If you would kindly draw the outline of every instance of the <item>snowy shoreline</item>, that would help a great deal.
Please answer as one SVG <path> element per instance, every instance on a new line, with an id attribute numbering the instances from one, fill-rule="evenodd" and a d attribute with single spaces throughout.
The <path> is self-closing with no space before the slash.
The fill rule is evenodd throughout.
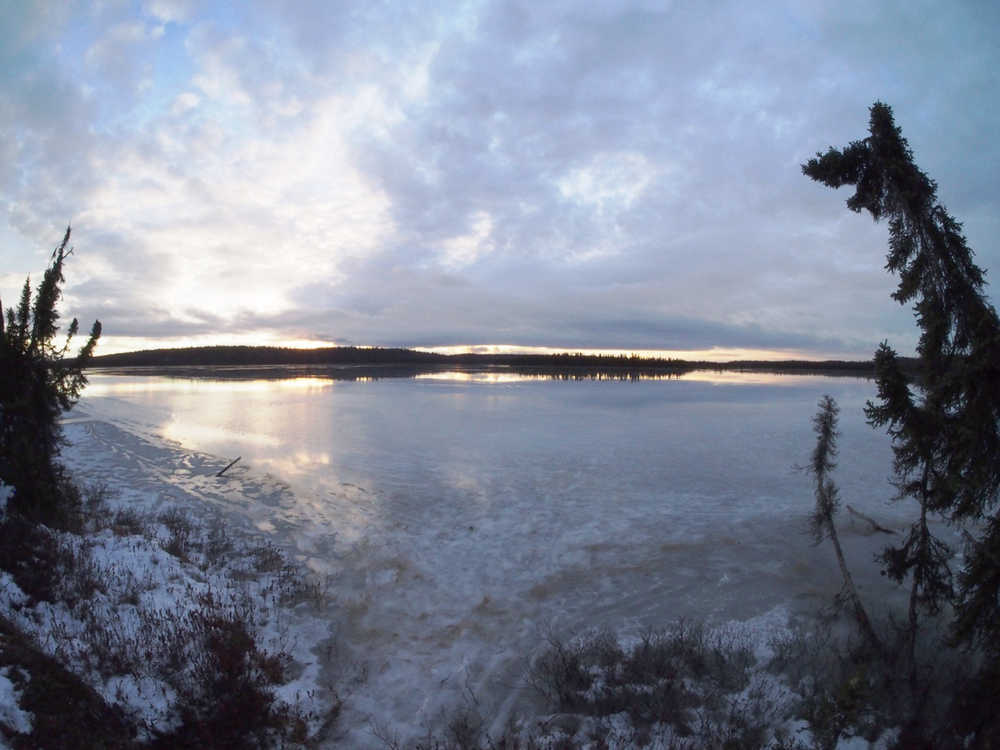
<path id="1" fill-rule="evenodd" d="M 440 678 L 423 672 L 428 656 L 412 652 L 413 645 L 384 640 L 379 647 L 353 641 L 374 596 L 388 596 L 381 573 L 368 571 L 364 589 L 352 588 L 316 569 L 316 560 L 333 551 L 333 539 L 322 534 L 293 538 L 285 514 L 300 501 L 288 484 L 239 463 L 222 477 L 215 475 L 230 460 L 198 453 L 76 410 L 64 426 L 68 442 L 62 460 L 82 485 L 106 484 L 109 514 L 136 513 L 152 521 L 155 533 L 147 539 L 109 527 L 85 541 L 109 581 L 121 580 L 128 598 L 147 608 L 178 613 L 208 591 L 227 607 L 253 600 L 261 646 L 290 656 L 289 680 L 275 689 L 275 697 L 303 711 L 313 743 L 377 748 L 406 743 L 446 728 L 451 714 L 474 702 L 483 712 L 486 732 L 495 737 L 517 720 L 521 731 L 534 732 L 549 719 L 533 715 L 540 706 L 537 698 L 525 702 L 523 671 L 533 653 L 523 653 L 519 672 L 510 672 L 510 645 L 497 644 L 496 663 L 481 679 L 473 679 L 474 667 L 460 652 L 470 642 L 460 636 L 445 652 L 451 664 L 463 665 Z M 89 680 L 109 702 L 120 705 L 151 728 L 170 728 L 178 720 L 170 712 L 171 689 L 150 673 Z M 71 643 L 84 627 L 65 606 L 42 604 L 18 614 L 18 624 L 86 671 L 83 656 L 45 636 L 58 631 Z M 774 637 L 787 635 L 790 611 L 781 605 L 743 621 L 728 621 L 716 630 L 748 644 L 759 661 L 767 660 Z M 222 527 L 233 546 L 214 568 L 190 553 L 187 561 L 167 552 L 178 533 L 170 525 L 179 508 L 193 527 L 182 533 L 205 540 Z M 108 615 L 117 630 L 138 633 L 138 625 L 121 616 L 120 589 L 105 593 Z M 9 577 L 4 578 L 2 606 L 8 613 L 20 603 Z M 495 689 L 499 679 L 508 687 L 489 697 L 481 692 Z M 294 597 L 281 592 L 281 586 L 299 587 Z M 632 730 L 622 725 L 615 729 L 623 739 Z M 266 560 L 282 553 L 287 564 Z M 535 649 L 546 644 L 540 632 Z M 623 635 L 625 647 L 636 638 Z"/>
<path id="2" fill-rule="evenodd" d="M 314 742 L 322 740 L 340 706 L 327 656 L 336 639 L 324 614 L 327 606 L 325 583 L 231 510 L 245 502 L 280 502 L 284 487 L 216 477 L 211 458 L 142 439 L 114 425 L 76 414 L 66 424 L 62 461 L 83 491 L 85 503 L 101 505 L 85 509 L 84 533 L 50 532 L 58 561 L 65 567 L 54 591 L 41 597 L 23 592 L 9 571 L 0 572 L 0 614 L 98 692 L 111 707 L 121 710 L 138 729 L 140 742 L 178 729 L 185 700 L 206 700 L 192 672 L 207 655 L 185 641 L 226 623 L 251 637 L 251 656 L 280 673 L 267 686 L 277 707 L 302 725 L 298 732 Z M 21 733 L 31 724 L 16 706 L 17 691 L 4 691 L 4 724 Z M 164 666 L 178 658 L 190 664 Z"/>

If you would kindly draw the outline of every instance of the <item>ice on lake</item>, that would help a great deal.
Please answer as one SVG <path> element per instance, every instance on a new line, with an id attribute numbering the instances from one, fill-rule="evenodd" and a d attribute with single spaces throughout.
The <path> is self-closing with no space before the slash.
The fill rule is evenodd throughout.
<path id="1" fill-rule="evenodd" d="M 472 696 L 500 720 L 509 708 L 532 697 L 520 689 L 526 660 L 550 632 L 569 634 L 600 626 L 626 633 L 663 625 L 683 615 L 717 622 L 761 616 L 778 608 L 807 613 L 828 602 L 840 587 L 831 550 L 813 546 L 805 531 L 813 500 L 810 478 L 794 466 L 806 463 L 813 445 L 811 422 L 820 395 L 830 393 L 841 405 L 840 467 L 835 474 L 845 502 L 890 526 L 902 527 L 910 509 L 889 503 L 891 454 L 887 438 L 866 426 L 861 407 L 875 392 L 871 381 L 851 378 L 694 373 L 675 380 L 556 380 L 493 372 L 425 373 L 422 377 L 377 379 L 176 377 L 95 373 L 77 412 L 95 423 L 69 452 L 77 472 L 113 470 L 130 482 L 171 482 L 195 501 L 209 503 L 273 536 L 334 582 L 330 624 L 343 646 L 339 662 L 355 675 L 346 723 L 355 744 L 373 743 L 371 716 L 404 736 L 440 722 L 441 712 Z M 870 556 L 885 541 L 843 517 L 844 542 L 863 591 L 884 587 Z M 222 479 L 213 472 L 238 455 L 243 459 Z"/>

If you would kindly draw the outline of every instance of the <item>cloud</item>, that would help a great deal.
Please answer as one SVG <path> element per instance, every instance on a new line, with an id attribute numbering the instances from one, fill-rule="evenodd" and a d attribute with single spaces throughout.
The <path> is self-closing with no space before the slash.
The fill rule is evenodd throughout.
<path id="1" fill-rule="evenodd" d="M 186 91 L 179 94 L 174 98 L 170 113 L 175 116 L 180 116 L 188 113 L 197 107 L 202 99 L 196 94 L 190 91 Z"/>
<path id="2" fill-rule="evenodd" d="M 147 14 L 155 18 L 162 23 L 176 23 L 185 21 L 191 16 L 194 4 L 188 0 L 149 0 L 144 6 Z"/>
<path id="3" fill-rule="evenodd" d="M 102 34 L 86 51 L 83 59 L 101 82 L 111 88 L 116 93 L 107 95 L 135 96 L 152 86 L 153 62 L 144 52 L 163 35 L 163 26 L 149 25 L 137 19 L 115 24 Z"/>
<path id="4" fill-rule="evenodd" d="M 981 266 L 1000 268 L 995 182 L 998 52 L 989 32 L 1000 18 L 989 4 L 861 3 L 682 4 L 485 2 L 414 6 L 400 3 L 185 3 L 158 1 L 85 9 L 37 2 L 5 20 L 4 84 L 0 89 L 0 199 L 12 247 L 0 249 L 3 299 L 16 292 L 5 279 L 39 268 L 68 220 L 78 245 L 67 301 L 131 337 L 251 333 L 388 345 L 509 344 L 650 349 L 679 346 L 787 347 L 861 356 L 887 337 L 904 349 L 914 341 L 911 315 L 888 298 L 895 282 L 883 270 L 886 229 L 844 210 L 843 196 L 803 178 L 799 165 L 816 151 L 863 137 L 871 101 L 888 100 L 922 167 L 939 182 L 941 199 L 965 225 Z"/>

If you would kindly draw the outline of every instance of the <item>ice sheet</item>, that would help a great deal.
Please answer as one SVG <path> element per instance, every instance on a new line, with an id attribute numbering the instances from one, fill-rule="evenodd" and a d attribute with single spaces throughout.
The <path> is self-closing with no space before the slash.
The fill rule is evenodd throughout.
<path id="1" fill-rule="evenodd" d="M 153 483 L 172 498 L 224 508 L 238 522 L 266 531 L 317 569 L 333 575 L 335 600 L 328 615 L 342 636 L 336 667 L 351 691 L 341 724 L 351 745 L 380 747 L 372 730 L 408 738 L 440 724 L 446 712 L 470 700 L 501 724 L 506 712 L 533 701 L 522 680 L 526 661 L 552 631 L 569 634 L 597 626 L 627 634 L 684 616 L 719 622 L 757 617 L 780 606 L 806 612 L 828 602 L 839 587 L 831 551 L 811 544 L 804 531 L 813 500 L 809 478 L 793 466 L 807 461 L 813 438 L 810 421 L 821 393 L 832 393 L 842 404 L 840 469 L 836 474 L 845 501 L 889 526 L 903 524 L 908 510 L 888 504 L 891 455 L 887 440 L 865 426 L 860 406 L 874 393 L 872 383 L 856 379 L 796 378 L 785 382 L 731 381 L 574 382 L 440 379 L 289 383 L 262 380 L 230 389 L 213 381 L 98 376 L 79 408 L 68 458 L 77 472 L 106 477 L 123 492 L 146 491 Z M 843 540 L 862 591 L 885 587 L 870 559 L 884 541 L 843 517 Z M 244 459 L 220 479 L 214 473 L 239 454 Z"/>

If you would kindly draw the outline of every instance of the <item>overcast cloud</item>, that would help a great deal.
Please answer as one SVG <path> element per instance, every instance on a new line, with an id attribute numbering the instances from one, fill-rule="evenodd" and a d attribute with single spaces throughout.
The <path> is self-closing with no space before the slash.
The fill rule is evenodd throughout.
<path id="1" fill-rule="evenodd" d="M 422 347 L 493 345 L 642 350 L 760 350 L 793 356 L 866 357 L 885 338 L 907 353 L 915 341 L 912 314 L 889 299 L 895 281 L 883 271 L 887 229 L 845 209 L 846 190 L 834 192 L 804 178 L 799 165 L 817 151 L 865 137 L 870 103 L 889 102 L 922 168 L 939 183 L 939 198 L 960 221 L 990 280 L 1000 271 L 998 171 L 1000 12 L 993 2 L 491 2 L 428 4 L 384 2 L 20 2 L 0 0 L 0 297 L 10 306 L 28 272 L 35 280 L 70 221 L 76 250 L 68 266 L 65 314 L 105 323 L 104 352 L 170 344 L 303 342 Z"/>

